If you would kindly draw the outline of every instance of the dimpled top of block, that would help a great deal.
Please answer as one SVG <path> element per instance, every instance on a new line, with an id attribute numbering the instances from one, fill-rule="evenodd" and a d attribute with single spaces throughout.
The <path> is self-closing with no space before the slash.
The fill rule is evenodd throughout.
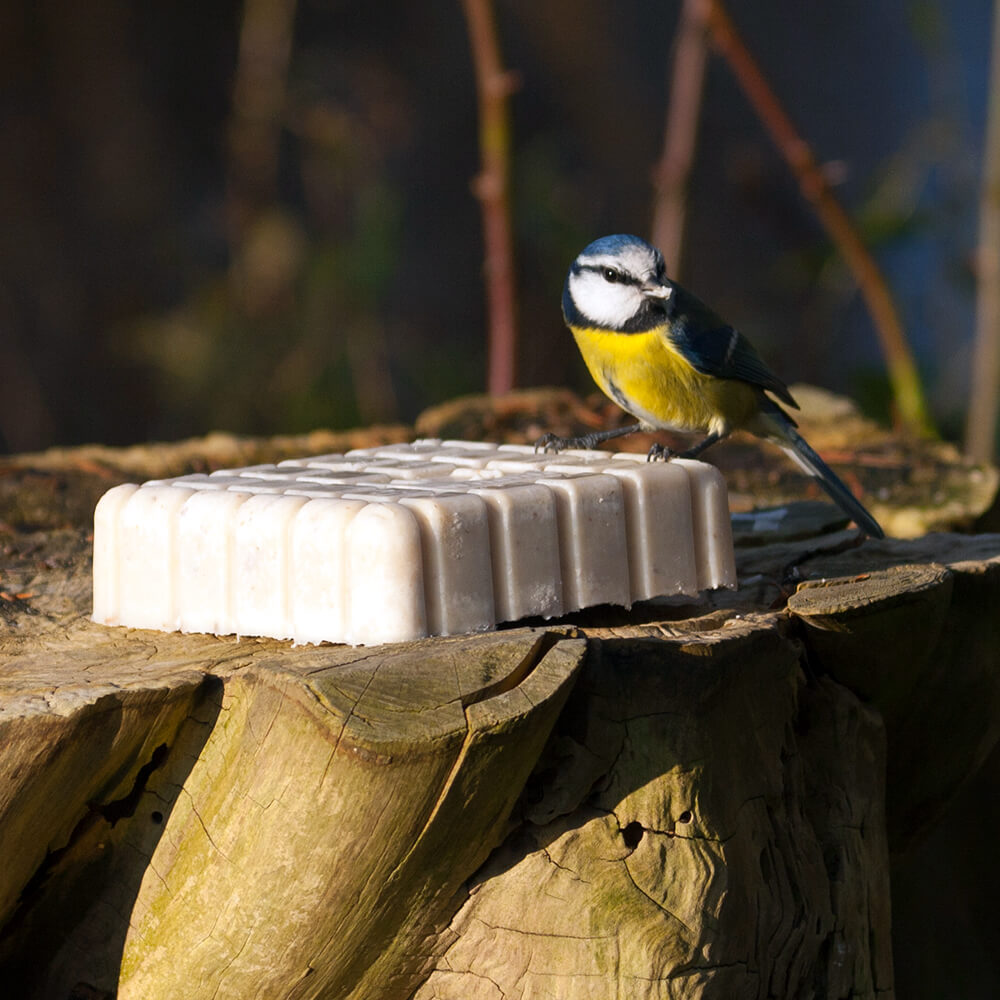
<path id="1" fill-rule="evenodd" d="M 642 455 L 574 450 L 549 455 L 524 446 L 430 439 L 392 445 L 116 487 L 102 497 L 95 512 L 94 620 L 105 624 L 222 634 L 262 635 L 304 642 L 379 643 L 489 629 L 499 622 L 535 617 L 550 618 L 597 604 L 631 605 L 634 601 L 736 585 L 726 486 L 715 467 L 694 461 L 647 462 Z"/>

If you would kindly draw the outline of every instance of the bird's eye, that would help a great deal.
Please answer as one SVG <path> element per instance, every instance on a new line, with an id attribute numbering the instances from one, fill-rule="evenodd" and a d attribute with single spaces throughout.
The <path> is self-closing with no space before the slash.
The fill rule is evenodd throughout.
<path id="1" fill-rule="evenodd" d="M 619 274 L 614 268 L 605 268 L 603 272 L 603 276 L 608 283 L 616 283 L 619 279 Z"/>

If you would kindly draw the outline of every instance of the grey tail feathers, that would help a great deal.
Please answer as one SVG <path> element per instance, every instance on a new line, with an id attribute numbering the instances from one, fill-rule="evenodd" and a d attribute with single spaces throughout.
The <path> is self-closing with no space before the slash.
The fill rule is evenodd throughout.
<path id="1" fill-rule="evenodd" d="M 816 480 L 829 495 L 831 500 L 866 534 L 874 538 L 884 538 L 885 534 L 878 522 L 868 512 L 832 469 L 809 446 L 804 437 L 793 427 L 788 427 L 784 437 L 776 441 L 797 465 Z"/>
<path id="2" fill-rule="evenodd" d="M 780 427 L 780 433 L 768 435 L 776 443 L 809 475 L 814 478 L 821 487 L 831 498 L 868 536 L 878 539 L 885 537 L 882 528 L 842 481 L 828 466 L 795 429 L 780 407 L 772 403 L 765 411 L 772 421 Z"/>

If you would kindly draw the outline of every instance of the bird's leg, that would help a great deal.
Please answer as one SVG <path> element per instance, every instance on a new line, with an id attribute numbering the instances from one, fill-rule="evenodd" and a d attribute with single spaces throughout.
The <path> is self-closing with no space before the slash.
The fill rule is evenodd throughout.
<path id="1" fill-rule="evenodd" d="M 640 430 L 643 425 L 637 423 L 623 427 L 595 432 L 572 438 L 563 438 L 551 433 L 545 434 L 535 442 L 535 450 L 558 452 L 570 448 L 576 449 L 581 448 L 589 450 L 599 444 L 612 439 L 630 434 Z"/>
<path id="2" fill-rule="evenodd" d="M 701 441 L 682 453 L 679 457 L 687 459 L 693 459 L 697 457 L 711 446 L 721 440 L 722 435 L 715 433 L 710 433 Z"/>

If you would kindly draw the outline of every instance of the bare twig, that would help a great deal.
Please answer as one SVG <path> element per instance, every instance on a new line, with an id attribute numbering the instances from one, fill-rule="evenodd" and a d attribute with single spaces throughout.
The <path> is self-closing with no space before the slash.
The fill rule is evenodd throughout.
<path id="1" fill-rule="evenodd" d="M 712 44 L 725 59 L 751 104 L 796 176 L 803 195 L 811 204 L 857 281 L 871 314 L 887 366 L 899 423 L 913 434 L 931 435 L 935 433 L 926 403 L 919 374 L 889 288 L 877 264 L 845 211 L 837 199 L 808 145 L 799 135 L 736 29 L 720 0 L 709 0 L 708 23 Z"/>
<path id="2" fill-rule="evenodd" d="M 707 48 L 706 41 L 708 0 L 684 0 L 674 51 L 663 151 L 655 172 L 656 197 L 653 220 L 652 242 L 663 252 L 668 274 L 676 278 L 680 273 L 688 182 L 695 151 L 703 89 Z"/>
<path id="3" fill-rule="evenodd" d="M 515 87 L 515 76 L 502 68 L 492 0 L 462 0 L 468 27 L 478 94 L 481 171 L 473 183 L 473 190 L 481 204 L 484 234 L 488 316 L 488 343 L 487 386 L 491 395 L 509 392 L 515 383 L 517 332 L 509 183 L 510 130 L 507 99 Z"/>
<path id="4" fill-rule="evenodd" d="M 989 102 L 980 198 L 980 228 L 977 255 L 977 296 L 976 327 L 971 378 L 971 389 L 965 440 L 966 451 L 971 458 L 982 462 L 993 461 L 996 456 L 996 435 L 1000 395 L 1000 5 L 994 11 Z"/>
<path id="5" fill-rule="evenodd" d="M 229 129 L 229 201 L 230 221 L 238 242 L 248 220 L 262 207 L 271 207 L 276 197 L 279 139 L 286 98 L 287 77 L 297 0 L 245 0 L 239 38 L 239 49 L 234 78 L 232 116 Z"/>

